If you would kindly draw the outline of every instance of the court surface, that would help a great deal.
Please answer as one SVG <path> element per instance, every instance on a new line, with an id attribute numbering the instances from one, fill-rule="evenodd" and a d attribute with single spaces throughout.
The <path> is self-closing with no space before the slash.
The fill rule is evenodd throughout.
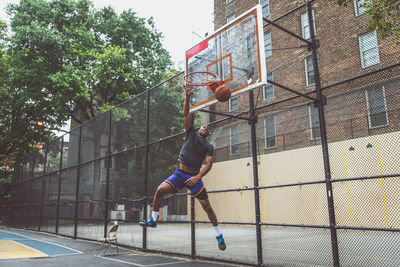
<path id="1" fill-rule="evenodd" d="M 187 266 L 191 267 L 204 266 L 218 267 L 229 266 L 239 266 L 216 263 L 206 261 L 192 260 L 187 258 L 176 257 L 133 251 L 123 248 L 119 249 L 120 254 L 113 256 L 108 255 L 99 257 L 95 257 L 96 251 L 100 246 L 100 243 L 73 239 L 44 233 L 6 228 L 0 227 L 0 266 L 75 266 L 137 266 L 141 267 L 160 266 Z"/>
<path id="2" fill-rule="evenodd" d="M 77 254 L 81 253 L 80 251 L 57 244 L 52 243 L 44 241 L 24 235 L 13 232 L 2 230 L 0 230 L 0 259 L 32 258 L 51 257 L 65 255 Z"/>

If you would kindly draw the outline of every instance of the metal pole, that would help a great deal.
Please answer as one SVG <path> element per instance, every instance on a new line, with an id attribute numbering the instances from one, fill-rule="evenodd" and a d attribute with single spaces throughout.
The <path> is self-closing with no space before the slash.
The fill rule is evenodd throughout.
<path id="1" fill-rule="evenodd" d="M 337 236 L 336 227 L 334 206 L 333 199 L 330 165 L 329 158 L 327 137 L 326 132 L 326 125 L 324 111 L 325 99 L 322 93 L 320 79 L 320 75 L 318 63 L 317 52 L 317 41 L 314 32 L 314 28 L 311 4 L 308 1 L 306 5 L 307 9 L 309 26 L 312 45 L 312 56 L 314 69 L 315 79 L 315 84 L 317 95 L 317 100 L 316 105 L 318 109 L 321 137 L 321 141 L 323 156 L 325 175 L 328 205 L 330 226 L 331 239 L 333 259 L 334 266 L 340 266 L 339 257 Z"/>
<path id="2" fill-rule="evenodd" d="M 33 179 L 34 168 L 35 160 L 35 154 L 37 153 L 33 153 L 33 156 L 31 164 L 30 175 L 30 187 L 28 201 L 28 206 L 27 204 L 28 210 L 28 216 L 25 228 L 28 229 L 30 221 L 31 214 L 30 213 L 31 207 L 30 209 L 31 203 L 31 197 L 32 193 Z"/>
<path id="3" fill-rule="evenodd" d="M 281 30 L 298 39 L 310 45 L 311 45 L 311 42 L 294 33 L 270 20 L 266 18 L 263 18 L 263 20 Z"/>
<path id="4" fill-rule="evenodd" d="M 253 92 L 253 90 L 249 90 L 250 118 L 249 122 L 251 129 L 251 143 L 252 151 L 253 173 L 254 186 L 255 206 L 256 227 L 257 249 L 257 253 L 258 265 L 262 265 L 263 261 L 262 251 L 261 228 L 260 210 L 259 195 L 258 171 L 257 148 L 256 131 L 257 115 L 255 111 Z"/>
<path id="5" fill-rule="evenodd" d="M 195 247 L 196 249 L 195 242 L 195 221 L 195 205 L 194 198 L 195 197 L 191 196 L 191 257 L 194 258 L 196 257 L 196 252 Z"/>
<path id="6" fill-rule="evenodd" d="M 47 151 L 47 150 L 48 149 L 45 149 L 44 160 L 43 173 L 42 190 L 42 196 L 40 209 L 39 220 L 39 224 L 38 229 L 40 232 L 41 228 L 41 225 L 43 212 L 43 208 L 45 187 L 45 181 L 47 177 L 45 176 L 46 170 Z"/>
<path id="7" fill-rule="evenodd" d="M 15 160 L 14 165 L 13 178 L 12 176 L 11 193 L 10 191 L 11 197 L 10 201 L 8 202 L 7 209 L 8 219 L 7 217 L 8 222 L 6 223 L 10 223 L 11 227 L 15 227 L 16 218 L 15 214 L 18 208 L 18 204 L 14 204 L 15 206 L 12 205 L 12 203 L 16 203 L 17 196 L 16 195 L 16 191 L 17 185 L 20 179 L 21 175 L 20 163 L 20 159 L 19 158 Z"/>
<path id="8" fill-rule="evenodd" d="M 80 172 L 81 154 L 81 144 L 82 126 L 79 127 L 79 132 L 78 151 L 78 159 L 77 176 L 76 187 L 75 206 L 74 225 L 74 237 L 72 238 L 76 239 L 77 237 L 78 218 L 78 206 L 79 192 L 80 176 Z"/>
<path id="9" fill-rule="evenodd" d="M 149 165 L 149 153 L 150 131 L 150 91 L 148 88 L 146 91 L 146 137 L 145 158 L 145 172 L 144 195 L 145 193 L 144 202 L 144 219 L 146 220 L 148 216 L 147 211 L 148 200 L 147 199 L 148 195 Z M 143 250 L 147 250 L 147 231 L 146 227 L 143 227 L 143 233 L 142 246 Z"/>
<path id="10" fill-rule="evenodd" d="M 60 155 L 60 163 L 59 167 L 58 184 L 58 190 L 57 201 L 56 220 L 56 228 L 55 233 L 58 234 L 59 222 L 59 215 L 60 203 L 61 185 L 61 171 L 63 163 L 63 145 L 64 147 L 63 135 L 61 138 L 61 143 L 60 150 L 61 148 Z"/>
<path id="11" fill-rule="evenodd" d="M 109 197 L 109 189 L 110 177 L 111 149 L 111 141 L 112 121 L 112 110 L 110 110 L 109 112 L 109 116 L 108 135 L 108 142 L 107 161 L 106 181 L 106 184 L 105 208 L 104 219 L 104 237 L 106 237 L 107 233 L 108 217 L 108 213 L 109 205 L 108 201 Z"/>

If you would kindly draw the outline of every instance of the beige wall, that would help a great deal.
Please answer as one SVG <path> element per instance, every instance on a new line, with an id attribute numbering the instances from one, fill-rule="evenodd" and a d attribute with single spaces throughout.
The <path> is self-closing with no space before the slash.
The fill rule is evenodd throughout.
<path id="1" fill-rule="evenodd" d="M 333 192 L 337 225 L 372 227 L 400 227 L 399 203 L 400 177 L 383 179 L 379 179 L 333 183 Z M 366 137 L 338 142 L 329 144 L 330 163 L 332 179 L 400 173 L 400 133 L 396 132 L 383 135 Z M 260 209 L 262 222 L 275 223 L 325 225 L 329 224 L 328 211 L 325 184 L 318 184 L 264 189 L 260 190 Z M 325 180 L 321 145 L 305 148 L 262 155 L 258 157 L 259 186 L 268 186 Z M 208 191 L 253 187 L 253 168 L 251 158 L 244 158 L 235 160 L 215 163 L 209 174 L 203 178 Z M 255 222 L 254 191 L 234 192 L 209 194 L 211 203 L 217 215 L 219 221 L 248 222 Z M 196 220 L 208 220 L 207 216 L 196 201 Z M 373 147 L 367 148 L 368 143 Z M 350 151 L 350 146 L 355 149 Z"/>

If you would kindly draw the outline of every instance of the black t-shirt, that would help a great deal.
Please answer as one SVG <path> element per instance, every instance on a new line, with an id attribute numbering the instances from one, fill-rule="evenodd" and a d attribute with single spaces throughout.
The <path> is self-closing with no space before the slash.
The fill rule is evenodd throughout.
<path id="1" fill-rule="evenodd" d="M 195 170 L 200 170 L 202 163 L 206 156 L 213 156 L 213 146 L 209 143 L 203 138 L 199 136 L 198 132 L 197 132 L 192 125 L 186 132 L 186 138 L 179 155 L 178 161 L 186 165 Z"/>

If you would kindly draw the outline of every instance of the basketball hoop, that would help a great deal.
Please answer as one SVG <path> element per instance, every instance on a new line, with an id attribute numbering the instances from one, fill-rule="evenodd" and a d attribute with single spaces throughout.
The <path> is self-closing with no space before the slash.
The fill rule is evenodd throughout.
<path id="1" fill-rule="evenodd" d="M 196 86 L 207 86 L 207 89 L 212 91 L 218 101 L 223 102 L 227 101 L 230 98 L 231 94 L 229 87 L 225 86 L 223 81 L 215 74 L 211 72 L 205 71 L 196 71 L 198 72 L 193 72 L 189 73 L 184 76 L 184 80 L 187 82 L 185 83 Z"/>
<path id="2" fill-rule="evenodd" d="M 197 72 L 193 72 L 186 74 L 184 77 L 184 81 L 185 79 L 186 83 L 194 86 L 206 86 L 214 92 L 217 88 L 223 84 L 223 81 L 215 74 L 211 72 L 205 71 L 195 71 Z"/>

